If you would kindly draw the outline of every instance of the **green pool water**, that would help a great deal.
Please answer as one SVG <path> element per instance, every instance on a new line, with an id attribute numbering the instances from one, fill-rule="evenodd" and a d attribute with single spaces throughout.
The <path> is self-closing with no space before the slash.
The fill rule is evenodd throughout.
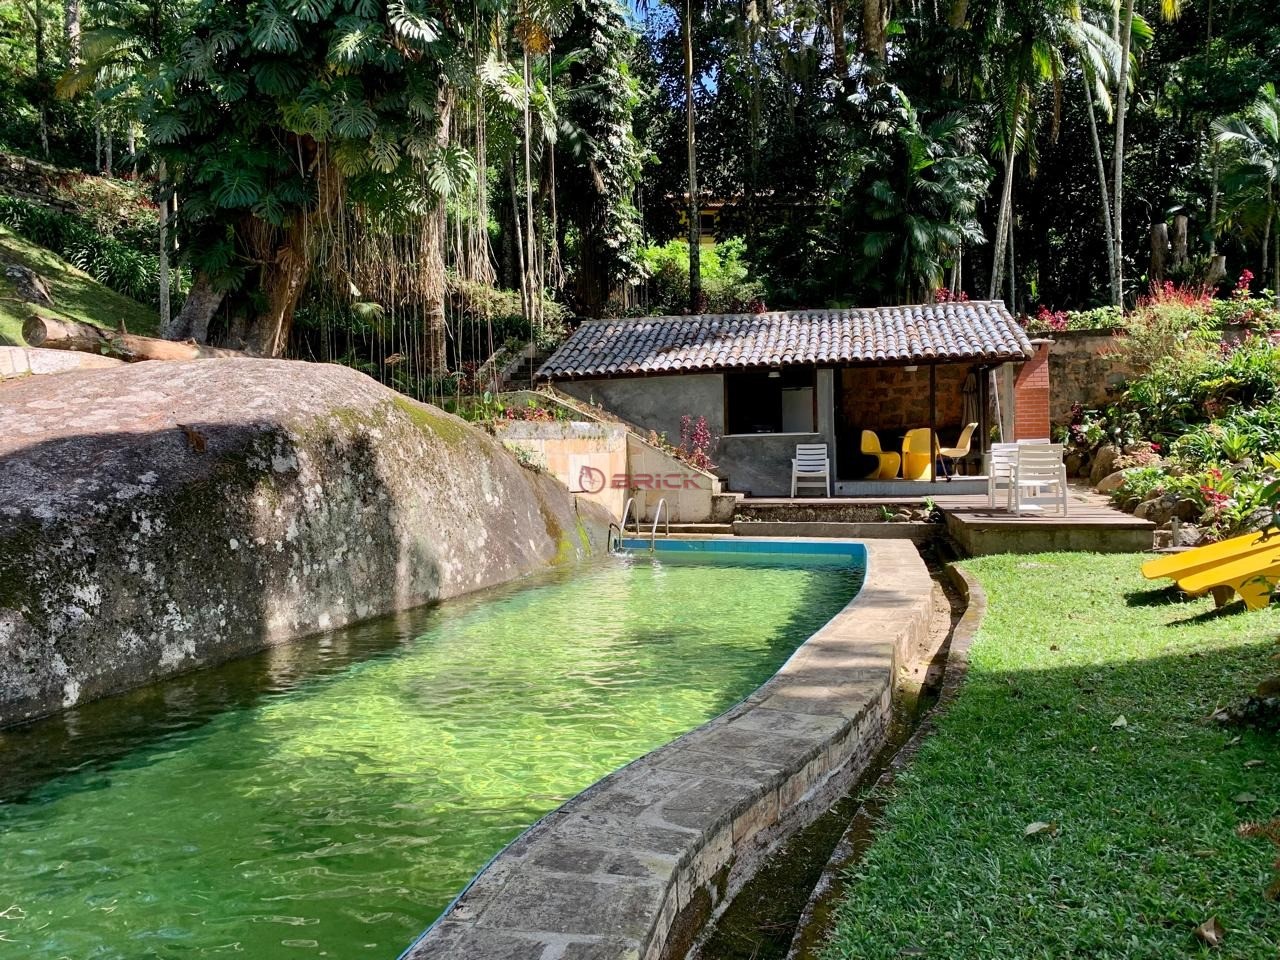
<path id="1" fill-rule="evenodd" d="M 44 722 L 0 732 L 0 957 L 82 960 L 243 956 L 260 960 L 306 956 L 395 958 L 489 859 L 541 815 L 609 772 L 722 712 L 769 677 L 798 645 L 856 594 L 862 574 L 843 557 L 753 555 L 723 559 L 613 559 L 574 575 L 556 574 L 297 643 L 83 708 Z"/>

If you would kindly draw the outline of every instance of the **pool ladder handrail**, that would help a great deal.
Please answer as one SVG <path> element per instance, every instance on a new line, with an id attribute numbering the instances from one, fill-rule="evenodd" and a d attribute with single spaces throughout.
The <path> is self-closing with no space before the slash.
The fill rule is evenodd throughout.
<path id="1" fill-rule="evenodd" d="M 622 541 L 625 536 L 627 519 L 631 512 L 635 502 L 634 497 L 629 497 L 625 503 L 620 523 L 609 522 L 609 536 L 607 548 L 609 552 L 620 552 L 622 548 Z M 637 512 L 636 519 L 636 534 L 640 536 L 640 520 Z M 616 542 L 612 536 L 615 528 L 618 532 Z"/>
<path id="2" fill-rule="evenodd" d="M 619 526 L 620 531 L 625 535 L 626 529 L 626 522 L 635 504 L 635 497 L 629 497 L 626 501 Z M 637 536 L 641 533 L 640 518 L 638 510 L 635 517 L 636 531 Z"/>
<path id="3" fill-rule="evenodd" d="M 656 509 L 651 531 L 649 548 L 651 553 L 655 551 L 655 547 L 656 535 L 659 519 L 663 517 L 663 511 L 666 506 L 667 502 L 665 498 L 661 498 Z M 664 531 L 664 536 L 669 538 L 670 534 L 669 523 L 669 508 L 666 512 Z"/>

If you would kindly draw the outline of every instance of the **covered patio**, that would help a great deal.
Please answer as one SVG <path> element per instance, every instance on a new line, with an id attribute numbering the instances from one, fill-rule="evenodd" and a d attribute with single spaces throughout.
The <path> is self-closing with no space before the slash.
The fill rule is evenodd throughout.
<path id="1" fill-rule="evenodd" d="M 986 491 L 981 462 L 993 436 L 1017 439 L 1021 369 L 1037 356 L 1036 348 L 1001 302 L 967 302 L 912 306 L 731 315 L 704 315 L 584 322 L 538 371 L 539 378 L 574 396 L 594 403 L 638 427 L 678 442 L 682 417 L 704 418 L 717 441 L 710 454 L 729 490 L 756 497 L 790 496 L 795 449 L 804 443 L 827 446 L 832 497 L 885 497 Z M 975 423 L 967 450 L 948 466 L 960 476 L 945 479 L 929 451 L 956 446 L 966 425 Z M 866 430 L 889 456 L 883 458 L 864 452 Z M 909 438 L 915 457 L 902 455 Z"/>

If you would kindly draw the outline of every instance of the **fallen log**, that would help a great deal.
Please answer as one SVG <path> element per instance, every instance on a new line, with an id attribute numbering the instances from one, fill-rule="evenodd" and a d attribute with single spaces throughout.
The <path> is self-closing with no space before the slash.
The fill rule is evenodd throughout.
<path id="1" fill-rule="evenodd" d="M 244 358 L 248 355 L 241 351 L 212 347 L 190 341 L 179 342 L 136 335 L 121 331 L 113 331 L 86 324 L 35 315 L 24 321 L 22 334 L 30 346 L 87 352 L 129 361 L 158 360 L 177 361 L 221 357 Z"/>

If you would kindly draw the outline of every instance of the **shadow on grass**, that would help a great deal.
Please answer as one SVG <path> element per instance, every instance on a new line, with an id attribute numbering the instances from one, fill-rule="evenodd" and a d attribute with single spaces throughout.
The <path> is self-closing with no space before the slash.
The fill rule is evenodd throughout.
<path id="1" fill-rule="evenodd" d="M 1191 603 L 1195 598 L 1181 590 L 1177 585 L 1172 583 L 1164 587 L 1135 591 L 1128 591 L 1124 595 L 1126 605 L 1130 607 L 1153 607 L 1164 606 L 1177 603 Z"/>
<path id="2" fill-rule="evenodd" d="M 1243 601 L 1235 600 L 1221 607 L 1216 607 L 1182 619 L 1171 622 L 1171 625 L 1183 625 L 1209 623 L 1249 612 Z"/>

